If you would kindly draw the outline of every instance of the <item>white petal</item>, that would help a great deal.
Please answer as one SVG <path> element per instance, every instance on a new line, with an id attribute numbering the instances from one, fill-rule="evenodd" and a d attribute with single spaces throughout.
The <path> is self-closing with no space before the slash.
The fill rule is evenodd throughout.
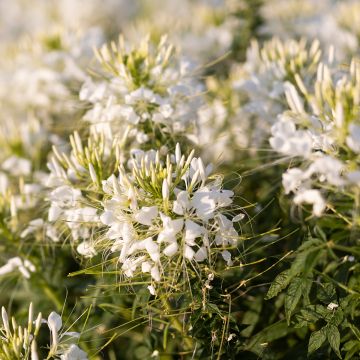
<path id="1" fill-rule="evenodd" d="M 154 286 L 150 285 L 147 287 L 151 295 L 156 295 L 156 292 Z"/>
<path id="2" fill-rule="evenodd" d="M 170 257 L 176 254 L 178 250 L 178 246 L 177 242 L 173 242 L 164 249 L 163 252 L 166 256 Z"/>
<path id="3" fill-rule="evenodd" d="M 185 245 L 184 252 L 184 257 L 189 260 L 192 260 L 195 254 L 194 250 L 189 246 L 187 245 Z"/>
<path id="4" fill-rule="evenodd" d="M 134 217 L 135 217 L 136 221 L 140 223 L 141 224 L 149 226 L 152 224 L 152 220 L 156 217 L 158 213 L 157 206 L 154 206 L 150 207 L 143 207 L 136 213 Z"/>
<path id="5" fill-rule="evenodd" d="M 55 312 L 51 312 L 48 318 L 47 322 L 50 329 L 52 331 L 58 332 L 61 329 L 62 325 L 62 320 L 60 315 L 59 315 Z"/>
<path id="6" fill-rule="evenodd" d="M 142 264 L 142 272 L 145 273 L 150 272 L 151 270 L 151 264 L 149 262 L 145 261 Z"/>
<path id="7" fill-rule="evenodd" d="M 81 255 L 85 257 L 90 258 L 96 255 L 97 253 L 94 247 L 87 241 L 84 241 L 78 245 L 76 251 Z"/>
<path id="8" fill-rule="evenodd" d="M 207 257 L 207 251 L 205 247 L 201 247 L 195 254 L 194 258 L 197 262 L 201 262 L 205 260 Z"/>
<path id="9" fill-rule="evenodd" d="M 156 281 L 160 281 L 160 275 L 159 270 L 157 266 L 153 266 L 155 267 L 152 267 L 151 272 L 151 277 Z"/>
<path id="10" fill-rule="evenodd" d="M 58 219 L 62 212 L 62 209 L 55 205 L 51 205 L 50 210 L 49 208 L 48 219 L 51 222 L 56 221 Z"/>

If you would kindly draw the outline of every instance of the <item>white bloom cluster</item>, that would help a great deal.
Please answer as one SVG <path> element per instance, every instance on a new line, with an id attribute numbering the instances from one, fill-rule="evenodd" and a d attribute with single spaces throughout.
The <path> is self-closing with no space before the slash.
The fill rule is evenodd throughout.
<path id="1" fill-rule="evenodd" d="M 312 0 L 270 0 L 265 2 L 261 10 L 261 14 L 265 20 L 260 32 L 264 34 L 286 38 L 291 38 L 306 37 L 309 39 L 316 39 L 320 40 L 324 48 L 331 46 L 336 47 L 339 60 L 357 52 L 359 38 L 358 37 L 359 32 L 357 19 L 359 19 L 360 9 L 356 0 L 346 0 L 342 1 L 330 0 L 324 0 L 320 1 Z"/>
<path id="2" fill-rule="evenodd" d="M 247 99 L 237 119 L 233 119 L 241 124 L 245 122 L 253 123 L 255 115 L 256 126 L 252 126 L 242 125 L 246 128 L 254 128 L 252 145 L 261 146 L 268 133 L 271 126 L 276 120 L 277 115 L 287 109 L 287 105 L 285 95 L 287 91 L 287 83 L 307 88 L 316 76 L 317 66 L 321 58 L 322 53 L 319 42 L 315 40 L 310 44 L 304 39 L 299 41 L 291 40 L 282 41 L 277 38 L 274 38 L 264 43 L 261 47 L 257 41 L 253 41 L 247 52 L 247 61 L 240 67 L 235 67 L 232 75 L 233 87 L 235 91 L 239 91 L 246 96 Z M 248 134 L 250 129 L 244 132 Z"/>
<path id="3" fill-rule="evenodd" d="M 50 207 L 48 213 L 48 221 L 47 234 L 53 241 L 58 241 L 64 225 L 71 233 L 72 240 L 76 242 L 90 238 L 92 231 L 92 227 L 96 225 L 99 221 L 97 213 L 97 205 L 95 199 L 101 184 L 102 177 L 106 178 L 116 170 L 120 164 L 120 150 L 118 142 L 114 142 L 110 151 L 105 144 L 106 142 L 103 136 L 96 134 L 89 137 L 86 145 L 83 144 L 78 133 L 76 132 L 69 137 L 72 148 L 71 154 L 61 153 L 54 147 L 55 155 L 48 164 L 50 172 L 46 185 L 50 189 L 49 196 Z M 87 241 L 79 245 L 78 250 L 82 255 L 86 255 Z M 94 252 L 89 253 L 94 255 Z"/>
<path id="4" fill-rule="evenodd" d="M 53 131 L 59 131 L 65 124 L 60 125 L 55 122 L 64 121 L 71 116 L 73 121 L 78 111 L 77 100 L 77 92 L 86 77 L 85 72 L 88 63 L 92 56 L 92 46 L 99 44 L 103 41 L 103 35 L 99 29 L 90 29 L 81 33 L 53 29 L 45 34 L 40 33 L 32 38 L 24 38 L 16 49 L 9 48 L 4 59 L 2 59 L 2 70 L 0 78 L 0 101 L 7 116 L 11 116 L 14 121 L 26 122 L 27 114 L 31 108 L 36 119 L 41 120 L 42 125 L 48 130 L 50 125 Z M 12 86 L 8 87 L 10 81 Z"/>
<path id="5" fill-rule="evenodd" d="M 359 186 L 359 176 L 360 130 L 359 117 L 360 67 L 358 62 L 355 58 L 351 64 L 349 71 L 337 70 L 320 63 L 318 67 L 317 77 L 312 87 L 302 92 L 298 91 L 292 84 L 286 83 L 286 96 L 290 110 L 280 115 L 278 121 L 272 126 L 270 144 L 274 150 L 288 156 L 296 156 L 303 160 L 301 166 L 288 169 L 283 175 L 283 183 L 286 193 L 295 193 L 294 202 L 298 204 L 304 203 L 313 204 L 313 215 L 320 216 L 326 208 L 326 202 L 322 194 L 321 188 L 336 191 L 346 187 L 350 188 Z"/>
<path id="6" fill-rule="evenodd" d="M 2 39 L 7 42 L 15 41 L 22 34 L 28 34 L 33 35 L 40 31 L 54 27 L 70 29 L 74 32 L 79 29 L 88 29 L 96 26 L 100 26 L 108 32 L 119 31 L 118 24 L 123 23 L 129 18 L 139 4 L 139 0 L 130 1 L 118 0 L 87 0 L 85 7 L 83 0 L 64 0 L 60 1 L 50 0 L 35 0 L 30 3 L 26 0 L 15 0 L 9 3 L 0 2 L 0 31 L 2 34 Z"/>
<path id="7" fill-rule="evenodd" d="M 47 323 L 50 333 L 48 346 L 49 344 L 47 359 L 74 360 L 87 360 L 88 358 L 86 353 L 73 343 L 73 339 L 79 338 L 80 334 L 76 332 L 61 331 L 63 326 L 61 316 L 55 312 L 51 312 L 47 320 L 43 319 L 40 312 L 34 322 L 34 312 L 32 302 L 29 307 L 28 316 L 28 323 L 26 328 L 17 324 L 13 317 L 10 322 L 6 309 L 2 306 L 2 323 L 0 327 L 1 334 L 0 341 L 1 348 L 0 353 L 3 359 L 23 359 L 40 360 L 37 345 L 37 338 L 42 324 Z M 63 339 L 66 335 L 67 339 Z M 69 339 L 72 342 L 69 344 Z"/>
<path id="8" fill-rule="evenodd" d="M 166 37 L 162 37 L 155 49 L 148 37 L 143 39 L 138 46 L 129 48 L 121 36 L 118 45 L 113 43 L 109 46 L 105 45 L 96 53 L 103 69 L 102 76 L 97 80 L 89 77 L 80 90 L 80 99 L 89 103 L 90 107 L 83 119 L 90 123 L 92 131 L 103 133 L 109 139 L 126 136 L 136 143 L 141 144 L 151 141 L 155 135 L 171 137 L 194 133 L 196 129 L 197 110 L 201 104 L 201 83 L 195 80 L 193 76 L 194 70 L 190 62 L 177 56 L 175 48 L 167 43 Z"/>
<path id="9" fill-rule="evenodd" d="M 193 153 L 186 157 L 181 154 L 180 148 L 177 144 L 175 155 L 167 156 L 164 163 L 158 151 L 136 152 L 129 164 L 132 170 L 127 172 L 122 166 L 118 177 L 114 175 L 102 183 L 106 196 L 104 202 L 104 211 L 100 218 L 102 223 L 109 228 L 105 237 L 98 239 L 96 246 L 105 249 L 111 248 L 111 253 L 119 252 L 119 262 L 125 275 L 132 278 L 140 268 L 142 273 L 150 273 L 153 280 L 157 282 L 171 274 L 177 278 L 178 267 L 186 261 L 198 263 L 205 261 L 211 264 L 219 251 L 229 266 L 232 264 L 230 249 L 235 246 L 238 240 L 238 235 L 233 223 L 224 213 L 230 209 L 233 192 L 221 189 L 221 179 L 210 177 L 211 166 L 205 167 L 201 159 L 193 157 Z"/>
<path id="10" fill-rule="evenodd" d="M 177 0 L 167 0 L 166 2 L 159 0 L 153 0 L 150 4 L 144 1 L 145 6 L 140 11 L 136 28 L 129 26 L 125 28 L 125 33 L 131 39 L 137 39 L 139 35 L 149 33 L 154 35 L 168 33 L 172 41 L 176 42 L 181 48 L 182 52 L 195 61 L 203 62 L 221 57 L 230 49 L 234 39 L 234 35 L 241 30 L 242 23 L 235 15 L 238 8 L 242 6 L 242 1 L 224 0 L 197 1 L 183 0 L 180 8 Z M 193 14 L 196 14 L 196 22 L 193 18 Z"/>

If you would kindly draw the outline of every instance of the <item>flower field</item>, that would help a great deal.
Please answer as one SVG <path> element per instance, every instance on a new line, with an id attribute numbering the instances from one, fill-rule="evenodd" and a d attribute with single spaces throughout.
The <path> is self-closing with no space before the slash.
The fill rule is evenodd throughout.
<path id="1" fill-rule="evenodd" d="M 349 0 L 0 0 L 0 320 L 0 360 L 81 360 L 300 359 L 360 359 L 360 1 Z"/>

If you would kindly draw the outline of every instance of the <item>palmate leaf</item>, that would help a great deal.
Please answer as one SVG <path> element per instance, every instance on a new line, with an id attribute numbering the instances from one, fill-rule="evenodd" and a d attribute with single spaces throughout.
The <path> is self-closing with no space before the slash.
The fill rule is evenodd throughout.
<path id="1" fill-rule="evenodd" d="M 324 328 L 321 329 L 312 333 L 309 340 L 308 348 L 308 352 L 309 356 L 311 354 L 322 346 L 326 339 L 326 332 Z"/>

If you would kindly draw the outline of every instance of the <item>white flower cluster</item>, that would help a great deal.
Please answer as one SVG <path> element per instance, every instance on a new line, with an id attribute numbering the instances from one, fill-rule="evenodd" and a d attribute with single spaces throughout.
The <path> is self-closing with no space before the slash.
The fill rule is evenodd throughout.
<path id="1" fill-rule="evenodd" d="M 60 241 L 61 233 L 64 232 L 63 225 L 70 231 L 72 239 L 75 243 L 90 238 L 92 231 L 92 227 L 96 225 L 99 221 L 97 213 L 97 204 L 94 200 L 101 185 L 101 180 L 103 176 L 105 178 L 117 170 L 120 163 L 120 151 L 119 144 L 115 141 L 111 149 L 107 149 L 106 143 L 103 136 L 96 134 L 89 137 L 86 145 L 83 144 L 78 133 L 74 132 L 70 137 L 70 141 L 72 148 L 70 155 L 60 152 L 54 147 L 55 155 L 48 164 L 50 172 L 46 185 L 50 189 L 49 196 L 50 205 L 48 213 L 47 235 L 54 241 Z M 84 252 L 86 242 L 79 245 L 78 250 L 81 254 L 86 255 Z M 60 228 L 57 226 L 60 221 Z"/>
<path id="2" fill-rule="evenodd" d="M 133 171 L 127 171 L 122 167 L 118 176 L 113 175 L 102 184 L 106 196 L 104 203 L 104 211 L 100 218 L 102 223 L 109 228 L 105 237 L 98 240 L 95 246 L 111 247 L 111 252 L 119 252 L 119 262 L 126 276 L 133 277 L 139 267 L 143 273 L 150 273 L 153 280 L 157 282 L 171 273 L 176 274 L 177 269 L 186 260 L 199 263 L 205 261 L 211 264 L 217 252 L 221 253 L 228 265 L 232 265 L 231 254 L 228 250 L 236 245 L 238 236 L 232 220 L 224 214 L 232 203 L 233 191 L 222 190 L 220 178 L 210 178 L 211 167 L 205 167 L 200 158 L 194 158 L 191 153 L 186 159 L 177 145 L 175 155 L 167 156 L 163 163 L 158 151 L 136 152 L 129 165 Z"/>
<path id="3" fill-rule="evenodd" d="M 290 40 L 282 41 L 277 38 L 274 38 L 264 43 L 261 47 L 257 41 L 253 41 L 247 52 L 247 60 L 243 65 L 234 69 L 232 78 L 234 90 L 244 94 L 247 99 L 237 119 L 233 120 L 239 122 L 254 122 L 254 116 L 256 121 L 256 126 L 252 125 L 254 129 L 252 145 L 261 146 L 268 133 L 271 126 L 276 120 L 278 114 L 282 113 L 287 107 L 285 96 L 288 82 L 295 84 L 301 79 L 301 86 L 307 87 L 313 80 L 316 76 L 317 66 L 321 58 L 322 52 L 320 48 L 320 43 L 316 40 L 309 44 L 305 39 L 297 41 L 292 39 Z"/>
<path id="4" fill-rule="evenodd" d="M 119 134 L 131 139 L 137 144 L 143 144 L 152 140 L 154 134 L 167 138 L 187 134 L 192 135 L 196 129 L 197 110 L 201 104 L 201 83 L 195 80 L 193 76 L 194 69 L 190 62 L 177 56 L 175 48 L 167 43 L 166 37 L 162 37 L 155 49 L 149 38 L 144 38 L 137 47 L 131 47 L 120 37 L 118 45 L 111 42 L 111 46 L 105 45 L 97 52 L 97 56 L 103 68 L 102 75 L 99 79 L 88 78 L 80 92 L 80 99 L 89 103 L 90 108 L 84 116 L 84 120 L 90 123 L 92 131 L 105 134 L 106 138 L 111 140 Z"/>
<path id="5" fill-rule="evenodd" d="M 47 359 L 72 360 L 88 360 L 87 354 L 74 343 L 74 339 L 80 338 L 80 334 L 76 332 L 72 332 L 62 331 L 63 326 L 61 316 L 55 312 L 51 312 L 47 320 L 43 319 L 40 312 L 34 321 L 34 312 L 32 303 L 30 303 L 28 314 L 28 322 L 26 328 L 19 325 L 13 317 L 10 322 L 6 309 L 2 306 L 2 323 L 0 327 L 1 334 L 0 339 L 0 343 L 1 347 L 0 351 L 1 359 L 8 360 L 18 359 L 31 360 L 40 360 L 37 345 L 37 339 L 42 324 L 47 323 L 50 333 L 48 345 L 49 345 Z"/>
<path id="6" fill-rule="evenodd" d="M 141 10 L 137 21 L 136 28 L 129 26 L 124 29 L 127 36 L 131 39 L 137 39 L 140 34 L 149 33 L 155 36 L 159 34 L 169 33 L 170 39 L 178 44 L 181 48 L 182 52 L 195 61 L 203 62 L 221 57 L 230 50 L 235 34 L 241 30 L 242 23 L 235 15 L 237 10 L 243 6 L 242 1 L 226 0 L 195 1 L 187 0 L 183 0 L 180 8 L 177 0 L 153 0 L 150 7 L 149 3 Z M 193 18 L 193 14 L 196 14 L 196 22 Z"/>
<path id="7" fill-rule="evenodd" d="M 360 125 L 359 121 L 360 85 L 360 67 L 358 61 L 354 58 L 348 71 L 339 70 L 337 67 L 331 68 L 321 62 L 318 67 L 317 77 L 311 87 L 303 88 L 298 91 L 293 84 L 286 83 L 286 96 L 290 110 L 281 114 L 271 130 L 270 144 L 273 149 L 287 156 L 295 156 L 300 158 L 301 166 L 288 169 L 283 175 L 283 183 L 286 193 L 295 193 L 294 202 L 298 204 L 307 203 L 313 205 L 313 215 L 320 216 L 326 208 L 326 201 L 322 193 L 331 192 L 338 192 L 340 189 L 358 187 L 360 183 L 359 155 L 360 151 Z"/>
<path id="8" fill-rule="evenodd" d="M 359 19 L 360 9 L 358 1 L 354 0 L 346 0 L 342 1 L 330 0 L 324 0 L 320 1 L 312 0 L 270 0 L 265 2 L 261 10 L 261 14 L 265 20 L 260 32 L 264 34 L 286 38 L 291 38 L 306 37 L 309 39 L 316 39 L 320 40 L 324 48 L 331 46 L 336 46 L 338 59 L 343 59 L 356 52 L 359 44 L 359 29 L 357 20 Z"/>

